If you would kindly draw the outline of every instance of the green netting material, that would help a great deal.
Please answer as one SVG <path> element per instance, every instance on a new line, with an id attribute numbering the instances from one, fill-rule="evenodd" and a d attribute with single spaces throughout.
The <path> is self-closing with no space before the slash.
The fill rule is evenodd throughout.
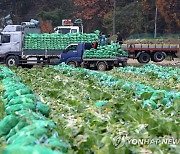
<path id="1" fill-rule="evenodd" d="M 18 117 L 17 117 L 14 115 L 9 115 L 7 116 L 3 119 L 0 121 L 0 136 L 5 135 L 7 135 L 11 129 L 15 126 L 16 126 L 19 121 Z"/>
<path id="2" fill-rule="evenodd" d="M 95 106 L 98 107 L 100 107 L 105 105 L 109 102 L 107 101 L 97 101 L 96 103 L 95 101 Z"/>
<path id="3" fill-rule="evenodd" d="M 59 154 L 59 152 L 55 151 L 52 150 L 46 147 L 40 146 L 41 145 L 31 146 L 21 146 L 19 147 L 15 145 L 11 145 L 7 147 L 3 152 L 3 154 Z M 29 138 L 29 140 L 34 140 L 31 138 Z"/>
<path id="4" fill-rule="evenodd" d="M 36 106 L 38 111 L 42 113 L 44 115 L 48 117 L 49 115 L 49 107 L 46 105 L 40 102 L 37 102 L 37 106 Z"/>
<path id="5" fill-rule="evenodd" d="M 37 50 L 42 50 L 47 49 L 54 50 L 65 49 L 69 44 L 73 43 L 92 42 L 98 41 L 98 35 L 94 33 L 87 34 L 85 33 L 70 33 L 66 34 L 30 34 L 25 36 L 24 43 L 24 48 L 28 50 L 39 49 Z"/>
<path id="6" fill-rule="evenodd" d="M 111 45 L 100 46 L 99 45 L 97 49 L 91 48 L 93 49 L 87 50 L 85 51 L 83 57 L 84 58 L 114 58 L 120 56 L 127 56 L 127 52 L 121 49 L 121 45 L 120 45 L 116 43 L 111 43 Z"/>
<path id="7" fill-rule="evenodd" d="M 179 68 L 169 67 L 164 67 L 159 65 L 153 64 L 147 64 L 141 67 L 128 66 L 123 68 L 119 68 L 119 71 L 122 72 L 128 72 L 132 73 L 131 72 L 135 74 L 143 74 L 143 75 L 145 74 L 149 76 L 152 76 L 164 79 L 168 79 L 172 78 L 176 79 L 180 81 L 180 70 Z"/>
<path id="8" fill-rule="evenodd" d="M 94 71 L 82 68 L 74 68 L 63 63 L 62 64 L 54 66 L 49 66 L 55 69 L 60 71 L 64 71 L 68 72 L 67 75 L 70 76 L 74 73 L 78 72 L 83 74 L 87 78 L 90 76 L 92 76 L 98 79 L 99 84 L 102 85 L 112 87 L 112 86 L 123 89 L 123 90 L 128 91 L 132 91 L 135 93 L 135 97 L 142 100 L 143 102 L 143 107 L 150 106 L 151 106 L 156 109 L 157 107 L 162 105 L 171 106 L 175 100 L 180 100 L 180 92 L 173 91 L 159 90 L 154 89 L 150 86 L 136 82 L 131 82 L 116 78 L 108 74 L 102 72 Z"/>
<path id="9" fill-rule="evenodd" d="M 49 112 L 49 107 L 38 100 L 33 92 L 29 87 L 24 85 L 21 81 L 21 79 L 16 76 L 9 68 L 0 65 L 0 76 L 2 81 L 0 91 L 2 96 L 2 100 L 4 104 L 5 110 L 7 116 L 4 119 L 0 120 L 0 137 L 4 138 L 9 145 L 3 150 L 3 154 L 22 153 L 40 153 L 38 154 L 45 153 L 67 153 L 68 147 L 69 149 L 69 144 L 64 142 L 57 137 L 55 130 L 56 126 L 54 122 L 47 119 Z"/>

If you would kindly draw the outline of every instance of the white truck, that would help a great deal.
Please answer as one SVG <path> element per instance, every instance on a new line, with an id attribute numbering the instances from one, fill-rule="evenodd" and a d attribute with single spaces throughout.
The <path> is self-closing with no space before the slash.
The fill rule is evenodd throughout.
<path id="1" fill-rule="evenodd" d="M 24 36 L 28 33 L 39 33 L 40 31 L 40 29 L 36 27 L 32 26 L 31 28 L 31 26 L 13 25 L 7 25 L 0 34 L 0 63 L 2 64 L 6 64 L 7 66 L 11 66 L 26 65 L 31 66 L 38 63 L 47 64 L 57 64 L 59 61 L 60 56 L 63 51 L 61 50 L 25 50 L 24 47 Z"/>
<path id="2" fill-rule="evenodd" d="M 70 19 L 63 19 L 62 22 L 62 26 L 58 26 L 54 28 L 54 32 L 57 33 L 65 34 L 70 33 L 77 33 L 82 32 L 83 34 L 83 25 L 81 20 L 80 19 L 76 20 L 75 20 L 74 24 Z M 73 24 L 81 25 L 79 26 L 77 26 Z"/>

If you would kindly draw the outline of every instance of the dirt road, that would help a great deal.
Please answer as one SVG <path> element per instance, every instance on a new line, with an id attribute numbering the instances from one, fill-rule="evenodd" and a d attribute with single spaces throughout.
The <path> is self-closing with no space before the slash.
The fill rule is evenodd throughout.
<path id="1" fill-rule="evenodd" d="M 152 63 L 160 65 L 176 66 L 180 67 L 180 58 L 175 58 L 174 61 L 171 61 L 167 59 L 161 62 L 154 62 L 150 61 L 149 63 Z M 141 66 L 145 64 L 140 64 L 136 59 L 132 60 L 134 59 L 129 59 L 128 61 L 128 65 L 133 66 Z"/>

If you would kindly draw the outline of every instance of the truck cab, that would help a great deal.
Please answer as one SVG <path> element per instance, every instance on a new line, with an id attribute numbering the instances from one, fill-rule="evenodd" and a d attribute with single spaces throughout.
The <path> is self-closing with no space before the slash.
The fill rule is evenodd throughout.
<path id="1" fill-rule="evenodd" d="M 5 32 L 9 32 L 22 31 L 22 26 L 20 25 L 8 25 L 1 31 Z"/>
<path id="2" fill-rule="evenodd" d="M 81 24 L 81 30 L 79 26 L 73 24 L 71 20 L 69 19 L 63 19 L 62 22 L 62 26 L 58 26 L 54 28 L 54 32 L 57 33 L 65 34 L 70 33 L 77 33 L 82 32 L 83 34 L 83 29 Z"/>
<path id="3" fill-rule="evenodd" d="M 92 48 L 92 43 L 75 43 L 73 44 L 69 44 L 71 45 L 67 46 L 65 50 L 64 49 L 62 55 L 61 53 L 60 63 L 64 62 L 69 65 L 72 65 L 76 67 L 80 65 L 80 64 L 83 60 L 83 52 L 87 49 L 88 49 Z"/>
<path id="4" fill-rule="evenodd" d="M 8 66 L 12 66 L 27 65 L 25 64 L 31 65 L 29 64 L 33 65 L 38 63 L 47 64 L 53 64 L 59 62 L 59 57 L 62 52 L 62 50 L 35 50 L 37 49 L 31 50 L 33 49 L 28 50 L 24 49 L 24 45 L 25 43 L 24 37 L 26 34 L 33 33 L 39 33 L 40 28 L 33 25 L 7 25 L 0 34 L 0 62 L 1 64 L 5 64 Z"/>
<path id="5" fill-rule="evenodd" d="M 67 34 L 68 33 L 79 33 L 79 27 L 77 26 L 59 26 L 55 28 L 54 29 L 55 33 Z"/>
<path id="6" fill-rule="evenodd" d="M 6 53 L 12 51 L 21 51 L 22 45 L 22 32 L 4 32 L 0 33 L 0 51 L 1 55 L 2 53 Z"/>
<path id="7" fill-rule="evenodd" d="M 0 63 L 5 63 L 9 66 L 13 65 L 19 61 L 18 57 L 21 53 L 22 45 L 22 32 L 18 31 L 12 32 L 4 32 L 4 31 L 0 33 Z"/>

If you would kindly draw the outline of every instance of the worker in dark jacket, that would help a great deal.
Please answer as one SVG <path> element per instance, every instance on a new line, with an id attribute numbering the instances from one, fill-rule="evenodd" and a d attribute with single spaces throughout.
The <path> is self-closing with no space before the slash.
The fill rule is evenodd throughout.
<path id="1" fill-rule="evenodd" d="M 112 44 L 111 43 L 110 35 L 111 36 L 109 33 L 106 37 L 107 39 L 106 40 L 106 44 L 108 45 Z"/>
<path id="2" fill-rule="evenodd" d="M 119 45 L 123 44 L 123 40 L 121 35 L 120 32 L 117 32 L 117 39 L 116 43 L 121 44 Z"/>

